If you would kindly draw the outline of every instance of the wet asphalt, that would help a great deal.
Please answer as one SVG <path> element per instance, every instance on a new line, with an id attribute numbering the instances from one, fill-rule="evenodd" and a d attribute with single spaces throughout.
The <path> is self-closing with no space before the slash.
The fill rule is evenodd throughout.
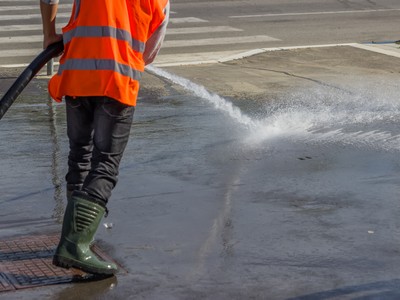
<path id="1" fill-rule="evenodd" d="M 129 143 L 121 166 L 118 184 L 109 203 L 110 214 L 98 231 L 97 238 L 101 247 L 128 271 L 98 282 L 59 285 L 1 294 L 0 299 L 400 299 L 400 276 L 399 183 L 400 163 L 398 157 L 400 144 L 398 86 L 400 59 L 352 47 L 343 46 L 267 52 L 239 60 L 207 65 L 154 68 L 145 75 Z M 67 148 L 64 105 L 51 102 L 46 93 L 46 77 L 37 77 L 29 86 L 0 122 L 0 147 L 1 159 L 0 238 L 31 234 L 59 232 L 65 203 L 64 175 L 66 171 Z M 1 82 L 1 92 L 13 79 L 13 74 Z"/>

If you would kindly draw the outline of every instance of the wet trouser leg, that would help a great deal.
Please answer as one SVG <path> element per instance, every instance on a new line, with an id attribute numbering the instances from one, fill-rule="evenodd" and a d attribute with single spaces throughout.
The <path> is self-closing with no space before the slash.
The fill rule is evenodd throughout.
<path id="1" fill-rule="evenodd" d="M 111 191 L 116 186 L 119 166 L 121 159 L 129 138 L 130 130 L 133 118 L 134 107 L 125 105 L 108 97 L 77 97 L 75 100 L 70 97 L 66 97 L 67 115 L 67 129 L 70 145 L 70 151 L 68 159 L 68 172 L 66 176 L 67 186 L 74 186 L 78 187 L 82 186 L 82 191 L 94 198 L 107 202 L 111 195 Z"/>

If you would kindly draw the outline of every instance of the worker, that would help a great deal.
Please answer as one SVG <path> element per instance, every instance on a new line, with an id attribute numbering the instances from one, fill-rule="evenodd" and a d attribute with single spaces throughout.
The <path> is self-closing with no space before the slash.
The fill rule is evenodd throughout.
<path id="1" fill-rule="evenodd" d="M 102 217 L 108 213 L 107 203 L 116 184 L 120 162 L 128 141 L 139 88 L 139 82 L 144 71 L 145 66 L 153 61 L 158 53 L 164 38 L 169 17 L 169 0 L 74 0 L 70 21 L 62 30 L 62 34 L 57 33 L 55 24 L 58 7 L 58 0 L 40 0 L 44 39 L 43 48 L 62 39 L 64 44 L 64 51 L 61 57 L 58 72 L 50 79 L 48 88 L 50 96 L 56 101 L 66 100 L 67 133 L 69 141 L 68 170 L 66 175 L 67 191 L 67 205 L 64 216 L 60 241 L 53 257 L 53 265 L 66 268 L 78 268 L 88 273 L 108 276 L 116 273 L 117 267 L 114 263 L 102 260 L 91 251 L 90 247 Z"/>

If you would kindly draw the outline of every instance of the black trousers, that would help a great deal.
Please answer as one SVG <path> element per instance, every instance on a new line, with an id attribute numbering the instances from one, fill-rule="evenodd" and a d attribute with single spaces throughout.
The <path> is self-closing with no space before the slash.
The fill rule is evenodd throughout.
<path id="1" fill-rule="evenodd" d="M 68 158 L 68 172 L 66 176 L 66 181 L 68 186 L 78 186 L 91 197 L 103 201 L 107 203 L 111 195 L 111 191 L 116 186 L 120 161 L 128 141 L 135 108 L 121 103 L 108 97 L 78 97 L 74 98 L 66 96 L 67 130 L 69 140 L 70 150 Z"/>

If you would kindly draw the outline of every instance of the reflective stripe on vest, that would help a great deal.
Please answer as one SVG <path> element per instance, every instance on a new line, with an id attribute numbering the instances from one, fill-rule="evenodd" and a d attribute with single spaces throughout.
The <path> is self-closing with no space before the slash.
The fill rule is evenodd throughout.
<path id="1" fill-rule="evenodd" d="M 139 71 L 132 68 L 127 65 L 121 64 L 114 60 L 102 59 L 67 59 L 64 63 L 60 65 L 58 72 L 60 76 L 64 70 L 88 70 L 86 71 L 94 70 L 105 70 L 114 71 L 122 75 L 127 76 L 134 80 L 140 80 L 142 76 L 142 72 Z"/>
<path id="2" fill-rule="evenodd" d="M 74 0 L 73 10 L 69 22 L 63 29 L 64 52 L 60 60 L 60 65 L 57 74 L 52 77 L 49 83 L 49 94 L 57 101 L 61 101 L 63 96 L 107 96 L 128 105 L 135 106 L 137 98 L 141 79 L 144 71 L 145 63 L 143 56 L 146 52 L 146 45 L 150 38 L 166 19 L 165 9 L 168 4 L 168 0 L 148 0 L 144 1 L 132 0 L 94 0 L 88 1 Z"/>
<path id="3" fill-rule="evenodd" d="M 75 20 L 78 16 L 80 9 L 81 1 L 79 0 L 75 0 L 74 2 L 75 8 L 75 12 L 73 17 L 74 19 Z"/>
<path id="4" fill-rule="evenodd" d="M 63 38 L 65 45 L 71 41 L 75 37 L 106 37 L 113 38 L 124 41 L 128 42 L 133 50 L 138 52 L 143 53 L 145 48 L 145 43 L 134 39 L 130 34 L 130 33 L 122 29 L 118 29 L 113 27 L 105 26 L 81 26 L 73 29 L 69 31 L 64 33 Z"/>

